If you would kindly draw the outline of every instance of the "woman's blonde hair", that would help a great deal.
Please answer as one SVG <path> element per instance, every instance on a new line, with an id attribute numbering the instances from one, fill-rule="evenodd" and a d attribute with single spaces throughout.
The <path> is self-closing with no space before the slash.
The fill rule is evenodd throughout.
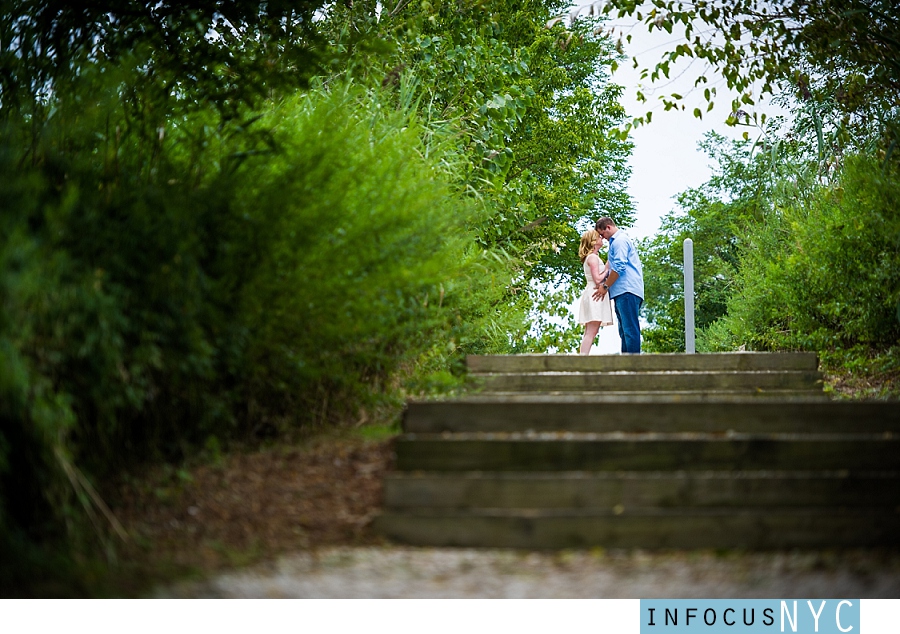
<path id="1" fill-rule="evenodd" d="M 599 233 L 593 229 L 589 229 L 582 234 L 579 249 L 579 256 L 582 263 L 586 260 L 586 258 L 592 251 L 597 241 L 601 238 Z"/>

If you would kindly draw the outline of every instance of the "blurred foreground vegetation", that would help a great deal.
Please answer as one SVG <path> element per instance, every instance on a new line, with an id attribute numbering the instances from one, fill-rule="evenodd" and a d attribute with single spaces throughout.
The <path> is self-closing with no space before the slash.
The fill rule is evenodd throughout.
<path id="1" fill-rule="evenodd" d="M 471 2 L 439 4 L 209 1 L 143 3 L 124 0 L 95 3 L 89 8 L 53 0 L 0 5 L 0 523 L 0 587 L 25 592 L 35 578 L 77 578 L 115 561 L 119 542 L 128 538 L 103 499 L 104 483 L 136 465 L 181 461 L 201 451 L 213 456 L 231 443 L 257 443 L 356 421 L 392 419 L 406 395 L 444 392 L 460 385 L 464 354 L 538 349 L 556 335 L 530 328 L 542 298 L 535 285 L 575 271 L 575 223 L 588 221 L 602 205 L 627 220 L 631 213 L 623 175 L 630 145 L 607 134 L 624 116 L 605 72 L 616 53 L 595 20 L 547 26 L 563 2 Z"/>

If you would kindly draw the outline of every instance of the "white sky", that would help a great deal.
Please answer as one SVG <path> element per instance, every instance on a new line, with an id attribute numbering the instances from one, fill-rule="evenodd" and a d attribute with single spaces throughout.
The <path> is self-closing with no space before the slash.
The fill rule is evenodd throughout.
<path id="1" fill-rule="evenodd" d="M 724 122 L 731 110 L 731 100 L 738 95 L 728 92 L 725 82 L 707 69 L 705 73 L 709 82 L 694 89 L 695 78 L 704 73 L 706 63 L 692 58 L 682 59 L 671 67 L 670 80 L 654 83 L 640 79 L 640 69 L 647 67 L 652 68 L 664 52 L 683 42 L 683 29 L 674 29 L 671 35 L 663 31 L 648 32 L 647 27 L 628 17 L 608 23 L 622 37 L 625 53 L 630 58 L 613 74 L 612 81 L 625 87 L 622 103 L 629 116 L 641 116 L 649 111 L 653 112 L 652 122 L 631 132 L 634 148 L 630 163 L 632 168 L 629 190 L 636 207 L 636 222 L 629 232 L 634 238 L 654 235 L 659 229 L 661 217 L 675 208 L 675 196 L 686 189 L 701 185 L 712 176 L 709 159 L 696 145 L 710 129 L 730 138 L 739 138 L 748 127 L 729 127 Z M 658 96 L 674 93 L 684 95 L 685 110 L 664 111 Z M 703 99 L 703 88 L 716 86 L 715 109 L 706 113 L 707 102 Z M 640 104 L 635 95 L 640 87 L 648 101 Z M 693 111 L 697 106 L 705 113 L 702 120 L 694 117 Z M 637 56 L 640 67 L 634 70 L 631 56 Z M 625 34 L 631 34 L 632 42 L 625 41 Z M 702 31 L 705 25 L 700 25 L 695 32 Z M 750 130 L 751 138 L 757 136 Z"/>

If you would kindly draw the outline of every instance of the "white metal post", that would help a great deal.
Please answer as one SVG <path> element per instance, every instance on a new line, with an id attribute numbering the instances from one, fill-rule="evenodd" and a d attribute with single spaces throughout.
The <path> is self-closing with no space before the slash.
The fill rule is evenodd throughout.
<path id="1" fill-rule="evenodd" d="M 695 353 L 694 286 L 693 263 L 693 241 L 688 237 L 683 243 L 684 265 L 684 291 L 685 313 L 685 340 L 687 353 Z"/>

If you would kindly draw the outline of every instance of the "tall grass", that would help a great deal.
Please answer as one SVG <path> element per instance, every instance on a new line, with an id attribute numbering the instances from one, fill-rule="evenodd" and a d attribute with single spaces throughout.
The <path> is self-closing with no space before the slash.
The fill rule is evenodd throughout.
<path id="1" fill-rule="evenodd" d="M 487 212 L 484 203 L 457 192 L 434 147 L 426 158 L 419 145 L 424 130 L 400 111 L 384 113 L 366 92 L 340 91 L 326 100 L 310 94 L 282 104 L 259 123 L 271 129 L 277 154 L 244 167 L 233 205 L 241 216 L 251 218 L 267 246 L 239 301 L 243 327 L 253 335 L 247 349 L 249 403 L 274 402 L 280 393 L 285 416 L 304 418 L 303 410 L 318 406 L 319 414 L 363 404 L 395 377 L 397 372 L 433 349 L 449 350 L 480 329 L 479 314 L 502 297 L 508 280 L 501 265 L 475 246 L 474 231 Z"/>
<path id="2" fill-rule="evenodd" d="M 212 110 L 172 106 L 151 111 L 93 74 L 87 84 L 5 127 L 0 140 L 0 534 L 0 551 L 21 554 L 20 544 L 58 543 L 77 550 L 114 534 L 116 528 L 95 490 L 98 477 L 145 458 L 179 458 L 200 445 L 354 417 L 365 407 L 399 400 L 405 390 L 452 385 L 452 370 L 466 351 L 499 351 L 509 345 L 505 333 L 521 327 L 525 316 L 501 311 L 512 273 L 508 258 L 476 244 L 476 227 L 493 213 L 491 202 L 462 189 L 454 167 L 452 125 L 429 129 L 379 93 L 352 86 L 322 87 L 225 121 Z"/>

